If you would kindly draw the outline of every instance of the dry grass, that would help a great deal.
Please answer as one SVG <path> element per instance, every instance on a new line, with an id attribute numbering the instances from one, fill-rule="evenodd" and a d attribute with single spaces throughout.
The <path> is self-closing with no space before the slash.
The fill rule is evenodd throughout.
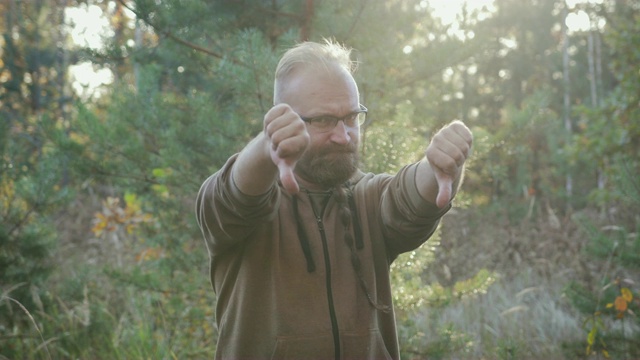
<path id="1" fill-rule="evenodd" d="M 609 270 L 606 263 L 585 255 L 584 249 L 589 240 L 576 221 L 576 214 L 560 217 L 549 206 L 535 214 L 528 214 L 517 222 L 507 214 L 478 214 L 471 210 L 457 209 L 446 216 L 442 222 L 440 246 L 436 249 L 435 260 L 424 275 L 428 281 L 451 291 L 451 300 L 422 308 L 413 321 L 417 329 L 421 329 L 420 338 L 413 347 L 419 355 L 420 348 L 437 350 L 424 350 L 432 358 L 455 359 L 564 359 L 584 356 L 584 347 L 574 345 L 586 343 L 588 329 L 584 328 L 585 315 L 580 313 L 564 294 L 568 285 L 574 281 L 585 284 L 601 284 Z M 460 283 L 475 276 L 483 268 L 495 274 L 495 281 L 483 291 L 461 292 L 456 289 Z M 607 223 L 611 221 L 590 213 L 581 215 L 594 224 Z M 608 331 L 615 331 L 620 322 L 605 319 Z M 629 321 L 626 328 L 627 333 L 639 333 Z M 598 292 L 597 285 L 590 290 Z"/>
<path id="2" fill-rule="evenodd" d="M 449 329 L 465 339 L 465 343 L 458 353 L 450 354 L 452 358 L 469 359 L 490 359 L 499 357 L 510 358 L 561 358 L 560 341 L 578 340 L 583 337 L 580 316 L 569 305 L 562 295 L 565 278 L 545 279 L 528 268 L 512 279 L 499 279 L 482 294 L 467 295 L 459 301 L 455 301 L 443 308 L 427 307 L 420 312 L 416 326 L 427 329 Z M 426 344 L 439 341 L 439 334 L 433 333 L 426 336 Z"/>

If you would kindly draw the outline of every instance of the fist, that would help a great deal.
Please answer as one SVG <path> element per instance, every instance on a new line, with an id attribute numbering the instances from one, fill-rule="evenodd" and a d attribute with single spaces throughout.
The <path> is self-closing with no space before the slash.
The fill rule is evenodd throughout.
<path id="1" fill-rule="evenodd" d="M 304 153 L 309 145 L 310 141 L 310 137 L 307 131 L 306 126 L 298 114 L 293 111 L 289 105 L 285 104 L 278 104 L 271 108 L 264 117 L 264 132 L 268 140 L 271 159 L 278 169 L 280 180 L 286 191 L 293 194 L 299 192 L 299 186 L 294 176 L 293 171 L 297 162 Z"/>
<path id="2" fill-rule="evenodd" d="M 434 173 L 438 187 L 438 193 L 436 199 L 436 205 L 442 208 L 451 201 L 453 194 L 453 182 L 460 176 L 466 161 L 470 154 L 472 146 L 473 138 L 472 133 L 464 123 L 456 120 L 439 130 L 431 141 L 426 151 L 426 157 Z"/>

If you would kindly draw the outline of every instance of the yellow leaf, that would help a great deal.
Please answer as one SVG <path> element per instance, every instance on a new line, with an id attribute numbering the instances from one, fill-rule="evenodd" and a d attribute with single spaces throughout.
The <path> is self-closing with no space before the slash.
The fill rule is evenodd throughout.
<path id="1" fill-rule="evenodd" d="M 164 256 L 164 252 L 162 248 L 158 247 L 151 247 L 143 250 L 143 251 L 136 255 L 135 259 L 139 262 L 157 259 L 163 256 Z"/>
<path id="2" fill-rule="evenodd" d="M 103 231 L 104 227 L 95 226 L 90 230 L 93 232 L 95 236 L 100 237 L 103 233 Z"/>
<path id="3" fill-rule="evenodd" d="M 607 305 L 606 303 L 606 308 L 611 308 L 615 305 L 612 303 L 608 303 Z"/>
<path id="4" fill-rule="evenodd" d="M 104 214 L 100 213 L 96 213 L 95 216 L 94 221 L 94 225 L 91 230 L 96 236 L 101 236 L 104 231 L 104 230 L 109 224 L 109 220 Z"/>
<path id="5" fill-rule="evenodd" d="M 594 326 L 589 333 L 587 338 L 587 342 L 589 346 L 588 348 L 589 348 L 595 343 L 595 339 L 597 331 L 597 327 L 595 326 Z"/>
<path id="6" fill-rule="evenodd" d="M 622 296 L 618 296 L 615 301 L 615 307 L 619 312 L 623 312 L 627 310 L 627 302 Z"/>
<path id="7" fill-rule="evenodd" d="M 633 296 L 631 291 L 627 288 L 622 288 L 621 291 L 621 295 L 624 300 L 628 303 L 629 303 L 633 300 Z"/>
<path id="8" fill-rule="evenodd" d="M 602 352 L 606 359 L 607 357 L 607 359 L 610 358 L 609 354 L 607 350 L 603 349 Z"/>

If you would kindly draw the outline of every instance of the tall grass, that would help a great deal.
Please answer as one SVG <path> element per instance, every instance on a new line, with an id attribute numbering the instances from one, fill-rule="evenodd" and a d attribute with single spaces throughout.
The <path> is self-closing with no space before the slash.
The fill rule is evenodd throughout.
<path id="1" fill-rule="evenodd" d="M 564 279 L 545 279 L 531 269 L 522 269 L 521 273 L 511 279 L 499 279 L 483 293 L 469 294 L 458 300 L 450 302 L 445 308 L 426 307 L 417 313 L 416 326 L 425 329 L 423 341 L 426 348 L 443 340 L 443 333 L 437 329 L 448 329 L 444 334 L 456 334 L 457 338 L 465 339 L 463 345 L 451 352 L 447 352 L 443 358 L 476 359 L 517 359 L 562 358 L 560 343 L 567 340 L 578 339 L 582 336 L 581 321 L 578 313 L 571 308 L 562 295 Z"/>

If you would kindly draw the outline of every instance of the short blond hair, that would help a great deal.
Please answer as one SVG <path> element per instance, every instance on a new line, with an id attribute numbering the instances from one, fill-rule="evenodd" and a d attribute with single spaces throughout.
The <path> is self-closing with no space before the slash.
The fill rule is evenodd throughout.
<path id="1" fill-rule="evenodd" d="M 274 83 L 274 102 L 277 101 L 278 94 L 281 90 L 282 84 L 287 77 L 296 67 L 300 65 L 330 69 L 331 65 L 336 65 L 353 75 L 357 67 L 357 62 L 351 59 L 351 55 L 352 49 L 345 46 L 331 39 L 324 39 L 324 43 L 311 42 L 309 41 L 300 43 L 286 51 L 280 60 L 276 68 Z"/>

